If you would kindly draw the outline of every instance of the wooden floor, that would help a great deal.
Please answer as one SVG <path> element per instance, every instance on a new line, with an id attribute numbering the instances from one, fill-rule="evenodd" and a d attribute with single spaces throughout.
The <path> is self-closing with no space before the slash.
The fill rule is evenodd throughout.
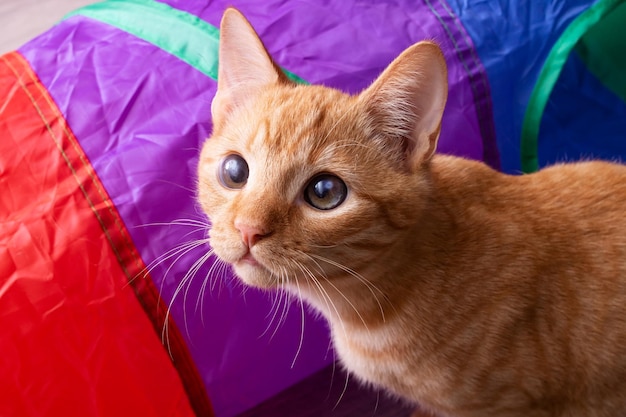
<path id="1" fill-rule="evenodd" d="M 238 417 L 407 417 L 412 413 L 412 408 L 402 404 L 383 393 L 364 388 L 355 381 L 353 377 L 348 378 L 348 383 L 346 388 L 346 374 L 337 367 L 333 370 L 333 366 L 331 365 L 279 394 L 258 406 L 239 415 Z"/>

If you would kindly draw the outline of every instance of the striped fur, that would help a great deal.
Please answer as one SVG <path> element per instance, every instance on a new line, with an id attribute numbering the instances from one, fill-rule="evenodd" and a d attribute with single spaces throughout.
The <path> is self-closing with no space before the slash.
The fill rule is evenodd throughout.
<path id="1" fill-rule="evenodd" d="M 626 413 L 626 166 L 595 162 L 556 166 L 528 176 L 506 176 L 480 163 L 434 153 L 447 91 L 444 59 L 435 44 L 423 43 L 410 47 L 364 92 L 353 97 L 325 87 L 294 85 L 281 75 L 246 20 L 233 9 L 226 12 L 219 71 L 231 76 L 220 84 L 214 108 L 215 131 L 202 150 L 199 169 L 199 201 L 213 223 L 209 237 L 216 254 L 248 285 L 291 292 L 302 298 L 329 320 L 337 353 L 346 368 L 366 383 L 380 386 L 441 416 L 470 417 L 615 417 Z M 332 173 L 343 179 L 349 190 L 346 201 L 334 210 L 322 211 L 309 206 L 302 195 L 308 181 L 318 173 Z M 249 164 L 250 175 L 243 189 L 233 190 L 221 187 L 216 175 L 221 159 L 236 152 Z M 250 225 L 264 234 L 251 248 L 244 244 L 236 223 Z M 253 56 L 262 61 L 241 69 L 237 56 Z M 252 255 L 256 263 L 242 261 Z"/>

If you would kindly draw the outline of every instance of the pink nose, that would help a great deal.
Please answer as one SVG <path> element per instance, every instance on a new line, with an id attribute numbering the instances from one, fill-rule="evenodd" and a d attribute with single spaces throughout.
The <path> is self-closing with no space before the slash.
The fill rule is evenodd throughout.
<path id="1" fill-rule="evenodd" d="M 260 240 L 270 234 L 267 230 L 260 227 L 251 225 L 236 219 L 235 224 L 236 229 L 240 231 L 242 237 L 242 241 L 250 248 L 256 244 Z"/>

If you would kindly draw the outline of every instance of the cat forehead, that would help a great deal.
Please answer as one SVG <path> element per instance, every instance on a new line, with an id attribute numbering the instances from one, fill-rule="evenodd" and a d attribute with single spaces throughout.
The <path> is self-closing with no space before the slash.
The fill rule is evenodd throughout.
<path id="1" fill-rule="evenodd" d="M 355 119 L 358 114 L 355 107 L 353 98 L 333 90 L 312 86 L 303 86 L 294 88 L 266 91 L 248 110 L 247 118 L 249 122 L 244 128 L 248 130 L 245 135 L 248 139 L 250 150 L 265 150 L 274 155 L 285 155 L 290 157 L 305 156 L 311 161 L 317 159 L 329 147 L 334 147 L 340 142 L 355 140 Z"/>

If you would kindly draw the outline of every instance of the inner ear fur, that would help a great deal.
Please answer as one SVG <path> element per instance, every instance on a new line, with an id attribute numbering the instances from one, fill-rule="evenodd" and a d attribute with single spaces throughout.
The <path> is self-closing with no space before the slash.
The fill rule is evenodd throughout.
<path id="1" fill-rule="evenodd" d="M 220 26 L 219 64 L 218 73 L 218 88 L 211 107 L 213 122 L 218 125 L 236 108 L 255 95 L 263 88 L 274 83 L 289 82 L 287 78 L 270 56 L 262 42 L 250 23 L 236 8 L 228 8 L 223 15 Z"/>
<path id="2" fill-rule="evenodd" d="M 385 141 L 393 141 L 388 146 L 400 148 L 409 169 L 414 169 L 431 158 L 435 151 L 441 128 L 441 123 L 447 97 L 448 84 L 447 79 L 447 66 L 442 52 L 438 45 L 432 42 L 424 41 L 415 44 L 408 48 L 390 64 L 368 89 L 361 93 L 360 97 L 376 130 Z"/>

